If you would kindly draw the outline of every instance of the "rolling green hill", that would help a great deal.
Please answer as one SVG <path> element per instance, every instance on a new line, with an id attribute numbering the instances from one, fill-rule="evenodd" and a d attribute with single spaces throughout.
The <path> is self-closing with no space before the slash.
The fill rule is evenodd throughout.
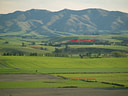
<path id="1" fill-rule="evenodd" d="M 53 38 L 47 38 L 41 37 L 37 38 L 33 37 L 31 38 L 23 37 L 25 38 L 19 37 L 0 37 L 0 55 L 4 54 L 2 53 L 8 53 L 6 52 L 13 53 L 25 53 L 23 54 L 27 55 L 31 53 L 36 53 L 40 55 L 47 53 L 53 53 L 55 50 L 55 48 L 61 49 L 65 48 L 65 44 L 67 44 L 69 48 L 76 48 L 74 49 L 81 48 L 94 48 L 95 50 L 99 50 L 101 48 L 107 50 L 115 51 L 128 52 L 127 44 L 128 36 L 128 35 L 77 35 L 73 36 L 65 36 Z M 70 39 L 96 39 L 97 41 L 95 42 L 87 42 L 87 45 L 86 43 L 81 45 L 82 44 L 73 44 L 75 45 L 70 44 L 69 38 Z M 56 46 L 49 45 L 50 43 L 54 45 L 59 44 L 61 44 L 62 45 L 58 47 Z M 120 45 L 123 44 L 123 41 L 125 41 L 125 45 Z M 25 46 L 23 48 L 22 44 L 23 42 Z M 46 50 L 42 50 L 42 48 L 46 48 Z M 8 42 L 7 44 L 5 43 Z M 35 44 L 32 43 L 34 42 Z M 97 42 L 97 44 L 95 43 Z M 108 43 L 110 44 L 107 44 Z M 45 44 L 47 45 L 44 45 Z"/>
<path id="2" fill-rule="evenodd" d="M 67 36 L 62 36 L 49 39 L 49 41 L 54 42 L 58 42 L 67 41 L 69 39 L 93 39 L 106 41 L 113 42 L 120 42 L 124 39 L 128 40 L 128 35 L 124 34 L 126 35 L 81 35 Z"/>
<path id="3" fill-rule="evenodd" d="M 35 70 L 38 70 L 39 73 L 48 73 L 65 72 L 128 72 L 127 67 L 128 69 L 128 63 L 127 65 L 128 59 L 128 58 L 111 58 L 87 59 L 73 58 L 55 57 L 42 57 L 36 56 L 38 57 L 24 56 L 0 56 L 0 73 L 36 73 Z"/>

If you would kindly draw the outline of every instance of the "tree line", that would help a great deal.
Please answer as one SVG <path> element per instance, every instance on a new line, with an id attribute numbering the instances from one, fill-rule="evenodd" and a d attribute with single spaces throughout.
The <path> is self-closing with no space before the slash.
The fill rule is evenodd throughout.
<path id="1" fill-rule="evenodd" d="M 40 54 L 35 52 L 33 53 L 21 53 L 23 52 L 15 53 L 10 52 L 6 52 L 0 55 L 5 56 L 42 56 L 55 57 L 68 57 L 68 54 L 66 53 L 48 53 Z"/>

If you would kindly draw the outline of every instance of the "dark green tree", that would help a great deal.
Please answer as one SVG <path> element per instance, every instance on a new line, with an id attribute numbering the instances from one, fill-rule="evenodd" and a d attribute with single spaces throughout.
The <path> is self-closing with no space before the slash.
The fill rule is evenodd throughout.
<path id="1" fill-rule="evenodd" d="M 119 51 L 116 51 L 112 52 L 112 55 L 115 57 L 127 57 L 126 53 L 124 53 Z"/>
<path id="2" fill-rule="evenodd" d="M 84 56 L 85 55 L 80 54 L 79 55 L 82 60 Z"/>
<path id="3" fill-rule="evenodd" d="M 36 43 L 37 42 L 32 42 L 32 45 L 35 45 Z"/>
<path id="4" fill-rule="evenodd" d="M 59 49 L 57 48 L 56 47 L 54 52 L 57 53 L 59 52 Z"/>
<path id="5" fill-rule="evenodd" d="M 4 44 L 9 44 L 9 42 L 7 41 L 5 41 Z"/>
<path id="6" fill-rule="evenodd" d="M 23 47 L 25 47 L 25 43 L 23 41 L 22 46 Z"/>

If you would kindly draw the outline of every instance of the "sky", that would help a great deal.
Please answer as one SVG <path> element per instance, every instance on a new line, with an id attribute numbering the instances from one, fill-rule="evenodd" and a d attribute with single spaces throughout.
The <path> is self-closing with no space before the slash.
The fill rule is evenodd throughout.
<path id="1" fill-rule="evenodd" d="M 65 9 L 80 10 L 90 8 L 99 8 L 112 11 L 120 11 L 127 12 L 128 14 L 128 0 L 0 0 L 0 14 L 4 14 L 11 13 L 15 11 L 24 11 L 32 9 L 45 9 L 51 11 L 57 11 L 67 8 Z"/>

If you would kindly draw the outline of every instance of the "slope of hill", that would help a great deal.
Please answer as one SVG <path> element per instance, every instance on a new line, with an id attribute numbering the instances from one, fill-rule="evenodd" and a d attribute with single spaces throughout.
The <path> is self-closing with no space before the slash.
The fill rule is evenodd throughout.
<path id="1" fill-rule="evenodd" d="M 127 65 L 128 59 L 128 58 L 112 58 L 88 59 L 73 58 L 55 57 L 39 57 L 21 56 L 4 56 L 0 56 L 0 73 L 8 72 L 10 73 L 14 72 L 15 73 L 22 72 L 20 73 L 30 72 L 34 72 L 38 69 L 40 73 L 48 72 L 46 73 L 65 72 L 128 72 L 127 67 L 128 69 L 128 63 Z M 13 70 L 15 71 L 10 71 Z"/>
<path id="2" fill-rule="evenodd" d="M 128 33 L 128 14 L 126 13 L 121 12 L 117 11 L 109 11 L 101 9 L 88 9 L 76 11 L 74 10 L 65 9 L 57 12 L 52 12 L 47 10 L 43 10 L 31 9 L 33 10 L 23 11 L 17 11 L 13 13 L 5 14 L 1 14 L 0 17 L 0 35 L 3 36 L 46 36 L 50 37 L 61 36 L 81 35 L 86 34 L 123 34 Z"/>

